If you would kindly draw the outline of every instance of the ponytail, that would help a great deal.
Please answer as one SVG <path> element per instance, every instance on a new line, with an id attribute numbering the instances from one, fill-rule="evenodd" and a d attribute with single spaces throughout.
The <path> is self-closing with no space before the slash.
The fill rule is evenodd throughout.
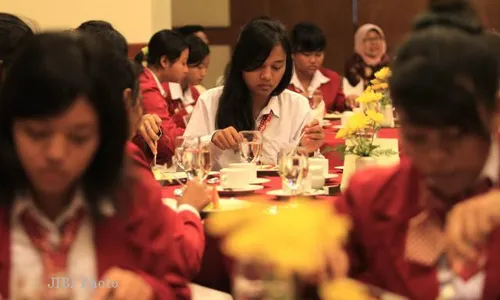
<path id="1" fill-rule="evenodd" d="M 148 46 L 145 46 L 135 55 L 134 60 L 136 62 L 141 65 L 142 65 L 145 60 L 146 60 L 148 53 Z"/>

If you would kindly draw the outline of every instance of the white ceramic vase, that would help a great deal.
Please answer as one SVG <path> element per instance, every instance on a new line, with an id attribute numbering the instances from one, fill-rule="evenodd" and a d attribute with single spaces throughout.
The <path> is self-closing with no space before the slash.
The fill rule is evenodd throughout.
<path id="1" fill-rule="evenodd" d="M 392 105 L 388 104 L 389 105 L 385 105 L 381 106 L 380 111 L 384 118 L 384 122 L 383 120 L 382 125 L 384 127 L 388 127 L 393 128 L 395 125 L 394 120 L 394 116 L 393 109 Z"/>

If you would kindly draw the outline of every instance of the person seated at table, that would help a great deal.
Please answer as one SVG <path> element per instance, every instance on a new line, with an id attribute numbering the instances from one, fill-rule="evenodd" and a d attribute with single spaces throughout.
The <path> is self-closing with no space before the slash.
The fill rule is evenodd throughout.
<path id="1" fill-rule="evenodd" d="M 209 90 L 200 96 L 184 135 L 189 136 L 203 136 L 212 142 L 212 153 L 215 169 L 223 168 L 234 162 L 242 162 L 237 151 L 241 140 L 239 131 L 248 130 L 257 130 L 263 133 L 263 141 L 261 160 L 264 163 L 276 164 L 279 151 L 284 148 L 302 145 L 311 153 L 322 145 L 324 138 L 323 130 L 316 119 L 312 121 L 311 110 L 307 99 L 301 95 L 286 89 L 290 81 L 293 70 L 291 47 L 286 31 L 280 22 L 256 19 L 244 26 L 234 49 L 224 86 Z"/>
<path id="2" fill-rule="evenodd" d="M 324 51 L 326 47 L 326 39 L 321 29 L 313 23 L 298 23 L 293 28 L 290 35 L 293 53 L 294 70 L 290 84 L 289 89 L 303 95 L 309 99 L 310 105 L 316 118 L 322 119 L 325 112 L 337 111 L 342 112 L 350 107 L 350 104 L 346 103 L 346 99 L 342 90 L 342 85 L 341 78 L 336 72 L 322 67 L 324 59 Z"/>
<path id="3" fill-rule="evenodd" d="M 381 28 L 373 24 L 365 24 L 356 31 L 354 38 L 355 43 L 353 56 L 345 63 L 345 73 L 344 75 L 347 80 L 344 84 L 348 84 L 349 86 L 344 86 L 344 91 L 348 88 L 351 90 L 355 90 L 358 85 L 362 85 L 361 92 L 370 85 L 370 81 L 375 78 L 375 73 L 384 67 L 388 66 L 390 61 L 387 52 L 387 47 L 384 33 Z M 354 95 L 348 94 L 347 97 L 354 98 L 360 95 Z"/>
<path id="4" fill-rule="evenodd" d="M 147 51 L 147 64 L 140 76 L 140 86 L 143 99 L 142 103 L 145 114 L 154 114 L 160 117 L 162 121 L 159 131 L 153 133 L 151 139 L 137 138 L 133 140 L 142 148 L 150 148 L 144 150 L 146 154 L 148 161 L 152 161 L 154 155 L 157 155 L 156 163 L 170 165 L 174 150 L 174 142 L 176 137 L 183 135 L 184 129 L 177 127 L 169 113 L 166 101 L 167 95 L 161 83 L 164 82 L 180 82 L 186 75 L 188 71 L 187 65 L 187 61 L 189 54 L 188 46 L 180 34 L 170 30 L 161 30 L 153 35 L 148 44 Z M 142 64 L 146 51 L 141 51 L 135 56 L 135 61 Z M 150 127 L 146 131 L 153 131 Z M 147 146 L 144 147 L 145 142 Z"/>
<path id="5" fill-rule="evenodd" d="M 72 32 L 40 34 L 30 39 L 12 62 L 0 93 L 0 149 L 0 218 L 6 222 L 0 222 L 0 229 L 3 247 L 0 253 L 0 294 L 5 299 L 69 299 L 75 297 L 79 299 L 104 299 L 110 297 L 124 299 L 174 299 L 180 286 L 186 286 L 186 282 L 176 277 L 176 281 L 169 282 L 175 258 L 175 230 L 171 227 L 158 189 L 151 189 L 136 174 L 136 167 L 126 162 L 124 149 L 129 137 L 129 124 L 123 98 L 123 79 L 127 74 L 128 60 L 92 36 Z M 51 284 L 54 276 L 66 277 L 90 288 L 48 289 L 46 284 Z M 117 281 L 113 288 L 92 289 L 88 284 L 101 280 Z"/>
<path id="6" fill-rule="evenodd" d="M 463 11 L 471 11 L 466 1 L 432 1 L 429 12 L 417 23 L 417 29 L 401 47 L 394 62 L 390 90 L 394 103 L 400 114 L 401 132 L 407 158 L 395 166 L 366 169 L 355 174 L 341 200 L 336 203 L 337 209 L 348 214 L 354 223 L 348 247 L 350 276 L 412 299 L 498 299 L 500 295 L 498 280 L 500 276 L 500 231 L 492 232 L 484 246 L 476 249 L 481 255 L 482 260 L 463 263 L 444 253 L 446 239 L 445 230 L 459 218 L 459 225 L 469 228 L 481 223 L 488 206 L 471 211 L 465 219 L 452 212 L 461 202 L 475 194 L 485 192 L 499 183 L 500 165 L 499 137 L 497 133 L 500 108 L 498 100 L 498 74 L 495 56 L 486 48 L 478 17 L 461 18 Z"/>
<path id="7" fill-rule="evenodd" d="M 200 94 L 195 86 L 200 84 L 205 77 L 209 62 L 209 55 L 210 51 L 208 46 L 198 37 L 194 35 L 186 37 L 186 41 L 189 47 L 189 56 L 187 61 L 188 69 L 187 75 L 182 79 L 180 83 L 174 82 L 164 82 L 162 85 L 167 95 L 166 99 L 169 111 L 170 114 L 178 127 L 185 128 L 188 121 Z"/>
<path id="8" fill-rule="evenodd" d="M 2 81 L 2 75 L 10 63 L 15 53 L 23 44 L 27 38 L 31 37 L 34 33 L 32 29 L 22 20 L 18 17 L 14 15 L 6 13 L 0 13 L 0 35 L 1 39 L 0 44 L 0 84 Z"/>
<path id="9" fill-rule="evenodd" d="M 109 22 L 100 20 L 91 20 L 83 23 L 78 27 L 76 29 L 77 31 L 86 32 L 97 36 L 107 42 L 118 51 L 124 55 L 128 57 L 128 44 L 124 36 L 117 30 Z"/>

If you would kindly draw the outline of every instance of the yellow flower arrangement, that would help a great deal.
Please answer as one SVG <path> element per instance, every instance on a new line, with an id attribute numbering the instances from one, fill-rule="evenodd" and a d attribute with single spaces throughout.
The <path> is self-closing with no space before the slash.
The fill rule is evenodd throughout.
<path id="1" fill-rule="evenodd" d="M 206 223 L 208 232 L 224 238 L 222 245 L 223 252 L 241 261 L 254 261 L 264 265 L 272 266 L 276 273 L 284 276 L 294 274 L 306 276 L 318 274 L 327 263 L 328 253 L 335 255 L 340 252 L 347 237 L 351 222 L 346 218 L 335 213 L 330 204 L 310 202 L 298 199 L 287 205 L 272 206 L 261 204 L 256 204 L 247 209 L 231 212 L 221 213 L 210 216 Z M 333 299 L 341 299 L 352 300 L 365 298 L 351 298 L 358 294 L 351 290 L 354 286 L 329 283 L 325 283 L 324 293 L 347 296 Z"/>
<path id="2" fill-rule="evenodd" d="M 377 103 L 381 101 L 383 97 L 383 94 L 378 92 L 376 92 L 370 87 L 369 87 L 355 100 L 359 103 L 362 104 L 366 104 Z"/>
<path id="3" fill-rule="evenodd" d="M 379 100 L 381 105 L 387 105 L 391 103 L 388 90 L 389 89 L 389 85 L 388 81 L 392 75 L 392 71 L 387 67 L 382 68 L 382 69 L 375 73 L 375 79 L 371 80 L 371 86 L 366 89 L 365 93 L 368 92 L 374 91 L 382 95 Z"/>
<path id="4" fill-rule="evenodd" d="M 385 67 L 379 70 L 379 71 L 375 73 L 375 79 L 379 80 L 381 82 L 387 82 L 390 77 L 392 76 L 392 72 L 389 67 Z"/>

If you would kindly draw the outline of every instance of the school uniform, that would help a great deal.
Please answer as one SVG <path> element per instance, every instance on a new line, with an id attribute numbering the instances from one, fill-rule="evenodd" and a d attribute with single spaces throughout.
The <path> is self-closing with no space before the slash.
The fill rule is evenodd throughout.
<path id="1" fill-rule="evenodd" d="M 158 142 L 157 148 L 158 146 L 157 163 L 160 164 L 171 164 L 171 160 L 175 150 L 175 138 L 182 135 L 185 129 L 177 127 L 169 113 L 166 101 L 166 93 L 158 79 L 150 69 L 144 67 L 144 71 L 139 75 L 141 93 L 143 98 L 142 103 L 145 114 L 157 114 L 162 120 L 161 128 L 162 134 Z M 141 137 L 136 137 L 134 141 L 144 152 L 148 161 L 151 162 L 153 157 L 151 152 Z"/>
<path id="2" fill-rule="evenodd" d="M 282 149 L 297 146 L 300 142 L 300 138 L 303 129 L 312 119 L 311 110 L 307 99 L 301 95 L 289 90 L 285 90 L 279 95 L 271 97 L 266 107 L 263 108 L 255 121 L 255 130 L 261 130 L 263 137 L 263 147 L 261 155 L 261 162 L 268 164 L 276 164 L 278 155 Z M 217 131 L 216 124 L 216 115 L 223 87 L 218 87 L 209 90 L 200 96 L 191 117 L 184 134 L 186 136 L 203 136 L 204 140 L 211 141 L 212 135 Z M 242 161 L 238 152 L 232 149 L 222 150 L 211 144 L 213 167 L 214 171 L 223 168 L 228 167 L 230 163 L 237 163 Z"/>
<path id="3" fill-rule="evenodd" d="M 40 296 L 40 287 L 45 287 L 53 274 L 67 277 L 75 281 L 75 285 L 66 296 L 72 299 L 90 299 L 95 290 L 88 285 L 81 286 L 89 281 L 108 280 L 102 276 L 113 267 L 120 268 L 134 272 L 140 276 L 153 288 L 155 299 L 190 299 L 190 292 L 188 282 L 179 267 L 184 264 L 176 245 L 179 232 L 179 218 L 162 203 L 160 189 L 151 187 L 150 182 L 141 179 L 139 170 L 127 182 L 126 186 L 117 192 L 117 199 L 126 206 L 124 211 L 117 210 L 110 201 L 103 199 L 99 207 L 103 215 L 101 221 L 91 218 L 82 192 L 77 192 L 65 211 L 53 221 L 44 216 L 35 206 L 29 194 L 20 194 L 15 198 L 12 206 L 0 206 L 0 241 L 3 245 L 0 249 L 0 293 L 4 299 L 20 299 L 24 297 Z M 64 292 L 60 289 L 45 289 L 45 292 Z M 46 229 L 47 235 L 41 234 Z M 52 254 L 53 260 L 47 259 Z M 56 253 L 54 249 L 62 251 Z"/>
<path id="4" fill-rule="evenodd" d="M 337 111 L 342 112 L 348 109 L 345 103 L 345 96 L 342 90 L 342 78 L 335 72 L 326 68 L 322 68 L 316 71 L 306 91 L 302 85 L 294 71 L 289 87 L 289 89 L 300 94 L 307 93 L 310 99 L 318 88 L 321 92 L 325 107 L 326 112 Z"/>
<path id="5" fill-rule="evenodd" d="M 411 299 L 419 300 L 436 299 L 450 288 L 454 291 L 454 297 L 445 299 L 500 299 L 500 289 L 500 230 L 494 230 L 486 246 L 487 261 L 484 270 L 472 270 L 465 279 L 452 272 L 448 265 L 442 248 L 444 239 L 442 225 L 450 208 L 445 206 L 443 201 L 428 190 L 423 183 L 423 179 L 409 159 L 404 159 L 397 165 L 392 167 L 367 169 L 359 172 L 354 175 L 342 199 L 336 203 L 337 210 L 348 215 L 354 223 L 347 248 L 351 265 L 350 275 L 355 278 Z M 485 192 L 494 184 L 498 184 L 499 160 L 498 145 L 494 143 L 476 185 L 482 187 L 479 192 Z M 465 198 L 475 194 L 469 193 Z M 489 182 L 488 186 L 482 182 Z"/>
<path id="6" fill-rule="evenodd" d="M 174 244 L 175 250 L 179 252 L 178 256 L 180 259 L 178 267 L 180 273 L 189 280 L 194 279 L 198 274 L 201 267 L 205 245 L 205 235 L 203 225 L 199 213 L 195 208 L 188 204 L 183 204 L 178 206 L 176 211 L 165 205 L 166 213 L 170 219 L 175 220 L 174 237 Z M 137 175 L 146 182 L 150 189 L 161 189 L 160 185 L 156 181 L 149 165 L 146 161 L 142 151 L 134 144 L 130 142 L 127 145 L 127 153 L 137 167 Z"/>
<path id="7" fill-rule="evenodd" d="M 186 91 L 183 91 L 181 85 L 178 83 L 171 82 L 167 82 L 162 84 L 166 94 L 166 100 L 168 108 L 169 113 L 176 124 L 178 128 L 185 128 L 200 94 L 194 85 L 190 85 Z"/>

